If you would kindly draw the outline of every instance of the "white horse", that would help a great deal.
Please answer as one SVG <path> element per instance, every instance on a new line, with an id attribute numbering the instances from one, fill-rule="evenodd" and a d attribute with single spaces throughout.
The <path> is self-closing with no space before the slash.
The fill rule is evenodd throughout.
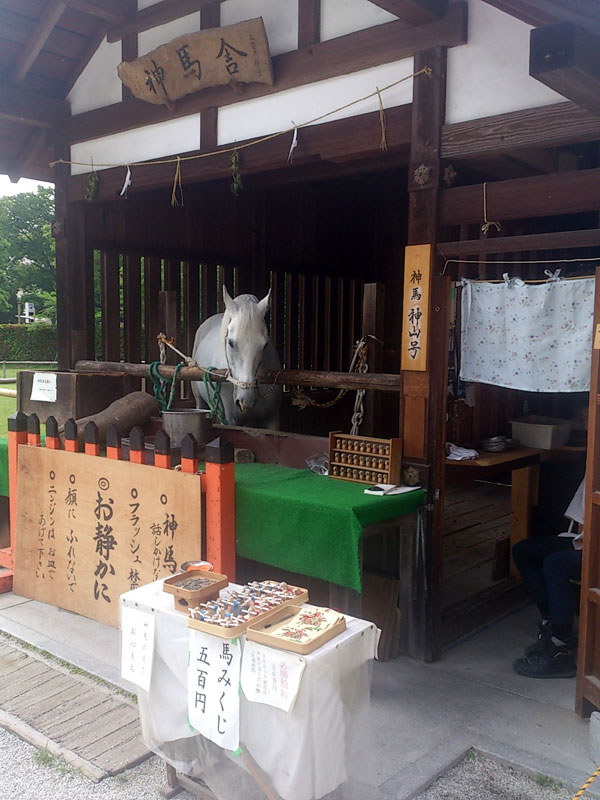
<path id="1" fill-rule="evenodd" d="M 260 367 L 276 371 L 281 369 L 280 357 L 269 337 L 265 319 L 270 300 L 270 292 L 259 302 L 254 295 L 244 294 L 232 299 L 223 285 L 224 313 L 213 315 L 200 325 L 196 333 L 193 348 L 193 357 L 200 366 L 211 366 L 228 371 L 228 380 L 221 383 L 221 393 L 227 424 L 277 429 L 279 425 L 279 410 L 281 402 L 281 386 L 259 385 L 256 380 L 257 373 Z M 206 388 L 202 382 L 192 382 L 192 388 L 198 408 L 207 408 Z"/>

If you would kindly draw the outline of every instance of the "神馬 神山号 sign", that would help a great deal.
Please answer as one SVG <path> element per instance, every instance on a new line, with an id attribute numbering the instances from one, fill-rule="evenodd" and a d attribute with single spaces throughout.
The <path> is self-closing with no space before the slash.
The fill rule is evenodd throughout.
<path id="1" fill-rule="evenodd" d="M 183 35 L 130 62 L 122 62 L 118 67 L 118 76 L 137 98 L 154 104 L 172 106 L 175 100 L 207 88 L 232 83 L 259 83 L 274 85 L 269 46 L 262 17 L 229 26 Z"/>

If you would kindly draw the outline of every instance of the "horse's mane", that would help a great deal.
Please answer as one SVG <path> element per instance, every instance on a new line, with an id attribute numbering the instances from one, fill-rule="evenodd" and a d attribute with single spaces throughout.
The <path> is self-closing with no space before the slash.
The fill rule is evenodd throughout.
<path id="1" fill-rule="evenodd" d="M 239 334 L 243 336 L 251 331 L 259 313 L 257 309 L 258 298 L 251 294 L 243 294 L 236 297 L 234 301 L 238 309 L 237 317 L 239 328 Z M 221 328 L 222 339 L 226 336 L 231 317 L 229 312 L 226 308 L 223 314 Z"/>

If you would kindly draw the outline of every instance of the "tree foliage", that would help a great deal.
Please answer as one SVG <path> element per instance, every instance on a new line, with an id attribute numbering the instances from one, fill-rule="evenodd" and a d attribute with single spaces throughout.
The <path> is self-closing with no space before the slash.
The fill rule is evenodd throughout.
<path id="1" fill-rule="evenodd" d="M 42 306 L 52 308 L 56 290 L 56 270 L 54 241 L 51 235 L 51 223 L 54 211 L 54 189 L 40 186 L 36 192 L 26 193 L 0 198 L 0 322 L 15 322 L 18 289 L 24 290 L 23 301 L 33 301 L 38 312 Z"/>

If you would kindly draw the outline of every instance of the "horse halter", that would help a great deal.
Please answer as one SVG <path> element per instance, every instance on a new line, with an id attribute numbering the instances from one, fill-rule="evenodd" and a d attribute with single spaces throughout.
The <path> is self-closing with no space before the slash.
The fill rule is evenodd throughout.
<path id="1" fill-rule="evenodd" d="M 227 350 L 227 344 L 228 334 L 226 333 L 224 340 L 224 348 L 227 367 L 227 371 L 225 377 L 226 380 L 241 389 L 250 389 L 254 388 L 258 389 L 259 385 L 257 377 L 252 381 L 241 381 L 234 377 L 232 373 Z"/>

